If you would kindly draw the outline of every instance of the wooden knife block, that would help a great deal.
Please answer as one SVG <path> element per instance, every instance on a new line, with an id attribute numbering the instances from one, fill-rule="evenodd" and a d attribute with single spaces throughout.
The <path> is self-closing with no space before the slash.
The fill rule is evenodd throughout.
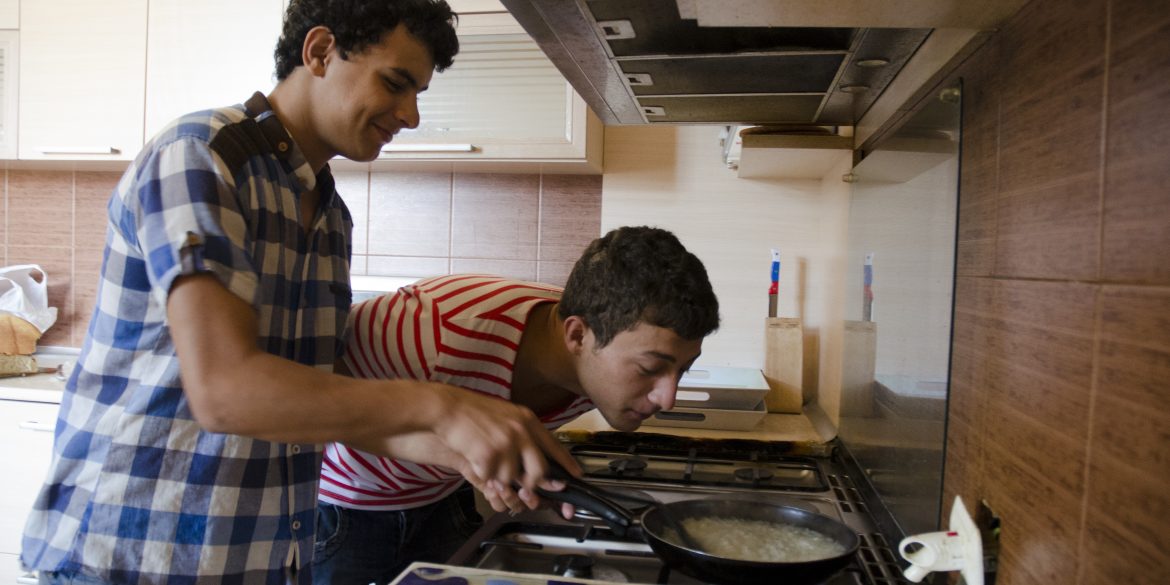
<path id="1" fill-rule="evenodd" d="M 763 372 L 770 388 L 765 398 L 768 413 L 801 413 L 803 401 L 803 326 L 800 318 L 767 318 L 765 336 L 765 362 Z"/>
<path id="2" fill-rule="evenodd" d="M 876 355 L 876 323 L 869 321 L 845 321 L 842 378 L 841 415 L 846 416 L 867 418 L 873 416 Z"/>

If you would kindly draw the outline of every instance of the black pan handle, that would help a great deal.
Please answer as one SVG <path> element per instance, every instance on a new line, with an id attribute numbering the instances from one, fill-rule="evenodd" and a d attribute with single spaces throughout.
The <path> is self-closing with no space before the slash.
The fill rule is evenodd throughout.
<path id="1" fill-rule="evenodd" d="M 546 490 L 538 487 L 536 491 L 540 497 L 555 501 L 568 503 L 578 508 L 584 509 L 598 515 L 618 537 L 624 537 L 634 523 L 634 516 L 632 512 L 616 502 L 603 490 L 594 486 L 588 482 L 572 476 L 554 461 L 550 460 L 548 478 L 565 482 L 565 488 L 560 491 Z"/>

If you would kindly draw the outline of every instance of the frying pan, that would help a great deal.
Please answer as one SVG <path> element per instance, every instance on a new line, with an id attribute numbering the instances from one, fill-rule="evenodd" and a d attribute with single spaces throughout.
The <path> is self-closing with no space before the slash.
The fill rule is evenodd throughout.
<path id="1" fill-rule="evenodd" d="M 859 538 L 853 530 L 834 519 L 799 508 L 757 501 L 708 498 L 678 501 L 664 504 L 651 500 L 644 503 L 650 504 L 637 519 L 631 511 L 619 504 L 604 490 L 581 479 L 557 473 L 557 477 L 567 484 L 563 491 L 538 490 L 542 497 L 571 504 L 599 515 L 618 536 L 639 533 L 655 553 L 671 568 L 706 582 L 724 585 L 754 584 L 772 582 L 796 585 L 811 585 L 824 582 L 849 564 L 859 546 Z M 819 532 L 840 544 L 846 551 L 837 556 L 809 561 L 789 562 L 750 561 L 718 556 L 668 539 L 663 535 L 668 528 L 680 533 L 678 527 L 685 519 L 702 517 L 733 518 L 757 521 L 761 520 L 804 527 Z"/>

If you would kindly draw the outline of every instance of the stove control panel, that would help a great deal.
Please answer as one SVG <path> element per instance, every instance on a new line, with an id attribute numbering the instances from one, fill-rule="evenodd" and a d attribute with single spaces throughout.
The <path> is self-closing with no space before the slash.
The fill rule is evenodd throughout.
<path id="1" fill-rule="evenodd" d="M 609 585 L 615 582 L 570 577 L 520 573 L 438 564 L 414 562 L 390 585 L 571 585 Z"/>

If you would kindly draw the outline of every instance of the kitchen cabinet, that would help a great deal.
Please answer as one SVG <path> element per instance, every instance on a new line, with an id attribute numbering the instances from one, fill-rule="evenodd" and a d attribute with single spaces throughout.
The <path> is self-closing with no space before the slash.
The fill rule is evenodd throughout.
<path id="1" fill-rule="evenodd" d="M 0 29 L 19 29 L 19 12 L 20 4 L 19 0 L 0 0 Z"/>
<path id="2" fill-rule="evenodd" d="M 18 561 L 21 537 L 26 517 L 42 484 L 50 463 L 54 427 L 59 405 L 54 403 L 13 400 L 0 400 L 0 445 L 4 445 L 2 468 L 5 474 L 3 497 L 0 497 L 0 585 L 12 585 L 22 576 Z"/>
<path id="3" fill-rule="evenodd" d="M 465 3 L 471 10 L 461 13 L 458 30 L 461 48 L 452 67 L 433 76 L 429 89 L 418 97 L 421 122 L 417 129 L 402 131 L 372 166 L 376 168 L 392 168 L 399 162 L 452 161 L 466 169 L 487 170 L 502 163 L 534 163 L 546 172 L 601 173 L 602 124 L 537 45 L 505 10 L 492 11 L 490 3 Z"/>
<path id="4" fill-rule="evenodd" d="M 53 160 L 131 160 L 142 146 L 146 50 L 147 0 L 111 0 L 103 2 L 88 0 L 37 0 L 21 5 L 21 31 L 18 150 L 20 159 Z"/>
<path id="5" fill-rule="evenodd" d="M 149 139 L 176 117 L 193 111 L 242 103 L 255 91 L 270 92 L 275 85 L 273 53 L 281 30 L 284 0 L 254 0 L 247 2 L 232 0 L 149 0 L 149 11 L 146 65 L 145 139 Z"/>

